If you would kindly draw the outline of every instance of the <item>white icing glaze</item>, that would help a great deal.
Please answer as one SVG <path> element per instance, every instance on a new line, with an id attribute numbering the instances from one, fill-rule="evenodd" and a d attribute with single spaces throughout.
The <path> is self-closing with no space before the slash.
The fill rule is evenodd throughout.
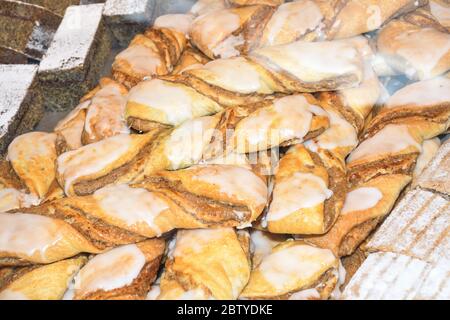
<path id="1" fill-rule="evenodd" d="M 216 229 L 204 229 L 182 230 L 178 231 L 176 239 L 175 247 L 173 253 L 173 257 L 181 257 L 187 253 L 194 254 L 199 253 L 207 247 L 209 243 L 219 240 L 223 238 L 229 233 L 234 232 L 234 230 L 230 228 L 220 228 Z"/>
<path id="2" fill-rule="evenodd" d="M 309 288 L 311 289 L 307 289 L 296 292 L 292 294 L 289 298 L 289 300 L 308 300 L 319 299 L 321 298 L 320 294 L 316 288 Z"/>
<path id="3" fill-rule="evenodd" d="M 355 74 L 361 77 L 362 60 L 354 44 L 348 41 L 334 41 L 312 42 L 298 41 L 289 44 L 269 47 L 256 50 L 250 55 L 263 63 L 267 60 L 277 67 L 288 72 L 302 81 L 311 82 L 319 81 L 329 77 L 346 75 L 347 74 Z"/>
<path id="4" fill-rule="evenodd" d="M 323 110 L 316 106 L 309 104 L 305 97 L 301 95 L 292 95 L 275 100 L 273 105 L 259 109 L 239 122 L 236 127 L 234 135 L 235 142 L 237 146 L 237 152 L 245 152 L 247 145 L 251 152 L 261 150 L 265 150 L 273 146 L 277 146 L 284 142 L 295 138 L 301 140 L 309 131 L 313 114 L 322 113 L 326 114 Z"/>
<path id="5" fill-rule="evenodd" d="M 188 34 L 190 30 L 192 23 L 194 19 L 194 16 L 190 14 L 167 14 L 158 17 L 154 23 L 154 27 L 159 28 L 165 28 L 172 29 L 179 32 L 184 34 Z"/>
<path id="6" fill-rule="evenodd" d="M 240 53 L 237 47 L 242 45 L 245 44 L 245 40 L 241 34 L 237 36 L 231 35 L 229 36 L 212 49 L 214 56 L 222 58 L 227 58 L 234 57 L 240 55 Z"/>
<path id="7" fill-rule="evenodd" d="M 270 254 L 273 248 L 274 247 L 280 243 L 280 241 L 277 241 L 273 240 L 269 237 L 263 232 L 259 230 L 253 230 L 251 233 L 251 242 L 253 255 L 262 258 Z"/>
<path id="8" fill-rule="evenodd" d="M 104 138 L 121 133 L 129 133 L 130 131 L 124 118 L 124 115 L 126 103 L 126 93 L 121 92 L 119 85 L 113 82 L 104 86 L 98 91 L 94 95 L 88 108 L 86 115 L 84 128 L 87 134 L 93 139 L 99 136 Z"/>
<path id="9" fill-rule="evenodd" d="M 39 161 L 39 159 L 46 158 L 51 159 L 55 157 L 56 153 L 55 147 L 56 135 L 51 133 L 41 132 L 30 132 L 25 134 L 24 134 L 17 137 L 12 141 L 8 148 L 8 152 L 7 159 L 12 162 L 19 161 Z"/>
<path id="10" fill-rule="evenodd" d="M 157 297 L 160 295 L 161 291 L 160 286 L 158 285 L 153 285 L 148 293 L 146 297 L 146 300 L 157 300 Z"/>
<path id="11" fill-rule="evenodd" d="M 221 10 L 219 11 L 215 11 L 197 18 L 194 22 L 191 29 L 191 34 L 199 33 L 201 43 L 209 49 L 212 50 L 219 44 L 227 38 L 240 27 L 240 17 L 230 10 Z"/>
<path id="12" fill-rule="evenodd" d="M 386 154 L 390 154 L 399 152 L 409 147 L 413 147 L 420 151 L 422 146 L 411 136 L 407 125 L 399 125 L 389 124 L 373 136 L 362 142 L 349 156 L 346 163 L 351 163 L 355 161 L 369 158 L 375 156 L 380 156 Z"/>
<path id="13" fill-rule="evenodd" d="M 440 60 L 446 55 L 448 55 L 450 48 L 450 34 L 440 32 L 432 28 L 423 28 L 421 29 L 417 29 L 404 31 L 393 39 L 396 43 L 397 48 L 396 53 L 407 60 L 410 66 L 416 70 L 419 74 L 420 79 L 433 77 L 432 71 Z M 423 48 L 429 48 L 426 50 Z"/>
<path id="14" fill-rule="evenodd" d="M 375 187 L 361 187 L 351 191 L 347 193 L 345 200 L 344 205 L 341 211 L 341 216 L 352 212 L 366 210 L 375 207 L 378 203 L 383 197 L 383 195 L 379 189 Z"/>
<path id="15" fill-rule="evenodd" d="M 58 172 L 64 179 L 64 189 L 67 195 L 72 184 L 79 178 L 93 174 L 103 169 L 127 153 L 132 143 L 132 136 L 127 134 L 120 134 L 82 147 L 76 150 L 66 152 L 60 155 L 57 160 L 57 168 Z"/>
<path id="16" fill-rule="evenodd" d="M 420 107 L 429 106 L 433 106 L 440 103 L 449 103 L 450 99 L 450 78 L 439 77 L 430 80 L 426 80 L 413 83 L 402 88 L 396 92 L 389 98 L 384 107 L 387 108 L 393 108 L 407 105 Z"/>
<path id="17" fill-rule="evenodd" d="M 347 121 L 336 112 L 329 110 L 327 112 L 330 123 L 330 127 L 315 139 L 307 141 L 303 144 L 311 150 L 315 151 L 319 147 L 323 149 L 331 150 L 335 148 L 341 147 L 345 147 L 356 146 L 358 142 L 356 129 Z"/>
<path id="18" fill-rule="evenodd" d="M 6 289 L 0 292 L 0 300 L 30 300 L 26 295 L 19 291 L 9 290 L 11 289 Z"/>
<path id="19" fill-rule="evenodd" d="M 267 201 L 267 187 L 264 181 L 251 170 L 240 166 L 226 165 L 201 165 L 199 166 L 192 167 L 187 170 L 195 170 L 195 175 L 191 179 L 211 184 L 215 186 L 219 191 L 220 193 L 224 194 L 230 198 L 237 199 L 241 201 L 248 202 L 255 206 L 264 205 Z"/>
<path id="20" fill-rule="evenodd" d="M 323 16 L 318 5 L 312 1 L 308 0 L 303 1 L 296 1 L 283 4 L 277 8 L 264 29 L 263 38 L 263 46 L 269 46 L 276 45 L 285 43 L 286 40 L 283 39 L 283 34 L 288 33 L 296 37 L 290 40 L 297 39 L 306 33 L 306 32 L 314 30 L 319 25 L 323 18 Z"/>
<path id="21" fill-rule="evenodd" d="M 159 54 L 153 50 L 143 45 L 139 44 L 131 44 L 130 46 L 121 52 L 116 56 L 116 61 L 123 60 L 127 62 L 132 70 L 136 73 L 144 75 L 151 75 L 156 74 L 157 68 L 161 66 L 162 62 Z"/>
<path id="22" fill-rule="evenodd" d="M 261 92 L 263 83 L 257 70 L 243 57 L 234 57 L 236 58 L 214 60 L 204 65 L 202 72 L 205 76 L 201 77 L 207 82 L 211 84 L 216 85 L 230 91 L 242 93 L 246 94 L 256 92 Z"/>
<path id="23" fill-rule="evenodd" d="M 83 110 L 87 109 L 91 101 L 88 100 L 81 103 L 74 109 L 63 119 L 57 124 L 54 130 L 62 134 L 68 146 L 71 150 L 80 148 L 82 145 L 81 138 L 85 123 L 85 116 L 81 116 L 80 113 Z"/>
<path id="24" fill-rule="evenodd" d="M 107 252 L 99 254 L 90 260 L 79 272 L 75 277 L 75 294 L 82 295 L 99 290 L 108 291 L 130 285 L 139 275 L 146 262 L 146 258 L 142 252 L 135 244 L 131 244 L 115 248 Z"/>
<path id="25" fill-rule="evenodd" d="M 46 250 L 56 244 L 63 239 L 59 226 L 53 219 L 43 216 L 30 214 L 18 213 L 12 214 L 4 213 L 0 213 L 0 252 L 2 251 L 31 257 L 37 253 L 42 257 L 45 257 Z"/>
<path id="26" fill-rule="evenodd" d="M 17 190 L 13 188 L 6 188 L 0 190 L 0 212 L 6 212 L 6 211 L 18 208 L 26 208 L 40 204 L 40 199 L 36 195 L 30 194 Z"/>
<path id="27" fill-rule="evenodd" d="M 274 221 L 279 220 L 303 208 L 310 208 L 319 205 L 332 196 L 332 191 L 328 189 L 325 181 L 321 178 L 310 173 L 295 172 L 292 176 L 283 179 L 275 184 L 273 192 L 273 199 L 267 215 L 267 221 Z"/>
<path id="28" fill-rule="evenodd" d="M 327 269 L 336 262 L 336 259 L 330 250 L 317 248 L 307 245 L 300 244 L 284 248 L 270 254 L 269 256 L 265 257 L 258 268 L 264 278 L 277 290 L 281 290 L 290 285 L 300 282 L 305 282 L 315 275 L 322 270 Z"/>
<path id="29" fill-rule="evenodd" d="M 132 188 L 127 185 L 123 184 L 119 185 L 108 186 L 98 190 L 94 193 L 94 197 L 103 211 L 110 217 L 120 220 L 129 226 L 136 226 L 143 223 L 147 228 L 150 228 L 160 235 L 161 231 L 154 221 L 160 213 L 169 208 L 166 202 L 155 194 L 143 188 Z"/>
<path id="30" fill-rule="evenodd" d="M 226 8 L 226 0 L 199 0 L 190 8 L 190 13 L 197 15 L 203 15 L 208 13 Z"/>
<path id="31" fill-rule="evenodd" d="M 416 179 L 421 173 L 434 157 L 438 150 L 441 144 L 439 138 L 435 138 L 433 139 L 425 140 L 422 145 L 422 151 L 418 158 L 417 159 L 416 164 L 413 175 Z"/>
<path id="32" fill-rule="evenodd" d="M 354 109 L 358 112 L 359 111 L 363 117 L 366 117 L 368 113 L 375 104 L 380 96 L 381 90 L 380 83 L 377 76 L 374 71 L 370 60 L 366 59 L 364 62 L 364 69 L 362 82 L 356 87 L 342 90 L 339 91 L 339 94 L 345 106 Z"/>
<path id="33" fill-rule="evenodd" d="M 450 4 L 444 5 L 440 3 L 437 1 L 430 0 L 429 2 L 430 6 L 430 10 L 432 14 L 442 25 L 446 26 L 450 26 Z"/>
<path id="34" fill-rule="evenodd" d="M 207 106 L 210 103 L 214 103 L 210 100 L 197 94 L 195 91 L 183 85 L 175 85 L 168 82 L 157 79 L 153 79 L 142 82 L 130 90 L 128 101 L 135 102 L 156 110 L 164 116 L 163 122 L 173 125 L 177 125 L 189 119 L 211 113 Z M 203 113 L 198 115 L 197 111 Z"/>
<path id="35" fill-rule="evenodd" d="M 213 135 L 217 119 L 211 116 L 206 116 L 186 121 L 176 128 L 174 130 L 166 141 L 164 150 L 165 154 L 169 160 L 171 169 L 177 169 L 198 163 L 201 159 L 203 155 L 204 147 L 210 142 Z"/>

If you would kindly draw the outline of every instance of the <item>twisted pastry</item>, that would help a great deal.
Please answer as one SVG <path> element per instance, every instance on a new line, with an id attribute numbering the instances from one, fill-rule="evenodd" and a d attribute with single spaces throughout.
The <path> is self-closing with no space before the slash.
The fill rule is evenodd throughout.
<path id="1" fill-rule="evenodd" d="M 341 213 L 333 227 L 325 235 L 304 239 L 309 243 L 325 248 L 330 248 L 337 256 L 346 256 L 351 254 L 391 210 L 401 192 L 411 181 L 415 169 L 419 164 L 419 159 L 425 139 L 429 139 L 446 131 L 449 125 L 448 90 L 445 89 L 448 79 L 444 78 L 436 78 L 415 83 L 398 90 L 385 104 L 368 124 L 365 138 L 347 159 L 347 176 L 350 190 L 347 194 Z"/>
<path id="2" fill-rule="evenodd" d="M 101 251 L 83 235 L 68 223 L 58 218 L 58 212 L 54 212 L 52 207 L 45 204 L 37 207 L 22 209 L 20 211 L 37 212 L 48 209 L 47 216 L 29 213 L 0 213 L 0 266 L 9 266 L 24 265 L 36 263 L 50 263 L 71 257 L 81 252 L 97 253 Z"/>
<path id="3" fill-rule="evenodd" d="M 248 107 L 240 107 L 229 109 L 214 116 L 205 116 L 188 121 L 173 129 L 154 130 L 143 135 L 118 135 L 59 155 L 57 162 L 57 178 L 67 195 L 87 195 L 108 184 L 132 183 L 141 181 L 144 177 L 165 169 L 174 170 L 190 166 L 231 152 L 246 153 L 269 149 L 280 145 L 286 146 L 312 138 L 323 132 L 328 126 L 328 119 L 311 95 L 295 95 L 268 101 Z"/>
<path id="4" fill-rule="evenodd" d="M 0 212 L 23 207 L 30 207 L 46 200 L 52 193 L 56 187 L 55 178 L 55 162 L 57 154 L 55 145 L 56 139 L 56 135 L 51 133 L 37 132 L 32 132 L 18 136 L 14 139 L 8 147 L 8 154 L 6 159 L 0 159 Z"/>
<path id="5" fill-rule="evenodd" d="M 0 300 L 58 300 L 62 299 L 68 284 L 72 278 L 86 262 L 87 258 L 83 256 L 60 261 L 45 265 L 38 265 L 23 267 L 9 268 L 7 267 L 0 269 Z"/>
<path id="6" fill-rule="evenodd" d="M 202 53 L 196 49 L 190 46 L 188 46 L 186 50 L 184 50 L 178 62 L 173 69 L 172 74 L 180 74 L 186 71 L 191 69 L 201 67 L 211 60 Z"/>
<path id="7" fill-rule="evenodd" d="M 165 247 L 165 241 L 161 239 L 154 239 L 115 248 L 95 256 L 91 259 L 78 271 L 64 296 L 64 299 L 83 300 L 127 300 L 144 299 L 151 285 L 155 279 Z"/>
<path id="8" fill-rule="evenodd" d="M 211 58 L 224 58 L 241 54 L 246 54 L 254 49 L 269 46 L 291 43 L 298 40 L 308 41 L 342 39 L 362 34 L 377 29 L 385 22 L 396 16 L 413 10 L 429 2 L 425 0 L 416 1 L 408 0 L 395 1 L 381 0 L 343 1 L 339 0 L 298 0 L 275 7 L 260 5 L 215 10 L 199 17 L 193 22 L 190 34 L 193 44 Z"/>
<path id="9" fill-rule="evenodd" d="M 80 102 L 82 104 L 86 101 L 90 101 L 86 108 L 86 116 L 81 138 L 82 144 L 89 144 L 117 134 L 130 132 L 126 124 L 124 117 L 126 102 L 126 98 L 128 91 L 124 86 L 108 78 L 101 78 L 99 85 L 81 99 Z"/>
<path id="10" fill-rule="evenodd" d="M 450 35 L 446 29 L 433 19 L 430 13 L 424 10 L 421 10 L 392 21 L 385 26 L 379 33 L 377 40 L 377 45 L 379 53 L 394 70 L 401 73 L 406 74 L 409 78 L 423 80 L 433 78 L 442 74 L 450 69 Z"/>
<path id="11" fill-rule="evenodd" d="M 237 299 L 249 279 L 250 271 L 249 248 L 249 237 L 247 232 L 237 232 L 231 228 L 222 228 L 218 229 L 184 230 L 178 230 L 173 249 L 169 252 L 160 284 L 160 293 L 156 299 L 162 300 L 183 299 Z"/>
<path id="12" fill-rule="evenodd" d="M 169 125 L 176 125 L 191 118 L 215 113 L 226 107 L 248 105 L 269 99 L 276 93 L 310 92 L 343 89 L 355 86 L 360 82 L 363 76 L 363 60 L 354 41 L 338 41 L 311 43 L 298 41 L 288 45 L 269 47 L 254 51 L 248 56 L 212 61 L 203 66 L 185 71 L 180 75 L 172 75 L 142 82 L 130 91 L 126 109 L 126 117 L 129 125 L 138 130 L 147 130 L 156 124 Z M 330 55 L 323 55 L 324 51 Z"/>
<path id="13" fill-rule="evenodd" d="M 144 34 L 137 34 L 130 43 L 129 47 L 117 55 L 112 66 L 112 73 L 114 79 L 128 88 L 131 88 L 146 77 L 150 77 L 154 75 L 162 75 L 170 73 L 177 62 L 186 45 L 186 37 L 183 33 L 175 29 L 160 27 L 162 28 L 154 27 L 146 30 Z"/>
<path id="14" fill-rule="evenodd" d="M 305 234 L 323 234 L 334 224 L 341 210 L 344 201 L 346 189 L 345 168 L 339 160 L 335 159 L 329 154 L 324 152 L 317 154 L 307 150 L 303 145 L 296 145 L 290 149 L 280 161 L 275 177 L 272 200 L 265 219 L 265 223 L 269 232 L 276 233 Z"/>
<path id="15" fill-rule="evenodd" d="M 98 230 L 99 239 L 102 240 L 107 230 L 112 236 L 124 239 L 136 239 L 125 236 L 128 234 L 150 238 L 160 235 L 176 228 L 204 228 L 229 226 L 234 227 L 246 226 L 258 218 L 264 208 L 267 201 L 267 187 L 265 181 L 248 167 L 234 165 L 214 164 L 192 166 L 187 169 L 175 171 L 163 171 L 148 177 L 140 183 L 132 185 L 112 185 L 98 190 L 89 196 L 71 197 L 53 201 L 46 207 L 45 211 L 55 211 L 70 223 L 77 217 L 75 225 L 80 225 L 88 236 L 92 238 Z M 44 208 L 36 208 L 41 213 Z"/>
<path id="16" fill-rule="evenodd" d="M 239 298 L 248 299 L 326 299 L 333 293 L 334 289 L 340 282 L 339 269 L 339 261 L 336 257 L 330 250 L 318 248 L 307 244 L 302 241 L 291 239 L 280 243 L 268 250 L 259 263 L 254 266 L 250 276 L 249 282 Z"/>

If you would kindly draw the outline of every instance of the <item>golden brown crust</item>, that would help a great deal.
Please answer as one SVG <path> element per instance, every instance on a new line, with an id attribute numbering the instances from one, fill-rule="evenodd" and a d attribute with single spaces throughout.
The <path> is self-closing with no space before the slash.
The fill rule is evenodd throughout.
<path id="1" fill-rule="evenodd" d="M 77 300 L 144 300 L 152 284 L 155 280 L 159 269 L 161 260 L 163 256 L 165 247 L 165 241 L 162 239 L 151 239 L 153 240 L 148 240 L 138 243 L 137 246 L 142 252 L 145 255 L 146 261 L 138 276 L 133 280 L 131 284 L 122 287 L 107 291 L 103 290 L 97 290 L 93 292 L 90 292 L 82 296 L 75 294 L 74 299 Z"/>

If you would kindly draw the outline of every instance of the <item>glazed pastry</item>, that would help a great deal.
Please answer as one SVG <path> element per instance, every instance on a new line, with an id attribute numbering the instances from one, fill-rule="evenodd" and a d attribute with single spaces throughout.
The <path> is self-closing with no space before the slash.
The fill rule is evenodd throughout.
<path id="1" fill-rule="evenodd" d="M 207 93 L 213 89 L 220 90 L 219 103 L 229 105 L 229 99 L 234 98 L 233 104 L 251 103 L 260 95 L 267 95 L 276 92 L 290 93 L 295 92 L 310 92 L 342 89 L 355 86 L 362 80 L 362 59 L 354 43 L 349 41 L 334 41 L 312 42 L 297 41 L 289 44 L 267 47 L 253 51 L 246 57 L 224 59 L 208 63 L 202 68 L 198 68 L 184 72 L 185 77 L 177 81 L 187 82 L 197 90 Z M 331 56 L 324 53 L 339 52 Z"/>
<path id="2" fill-rule="evenodd" d="M 394 93 L 386 102 L 383 107 L 373 119 L 367 127 L 367 132 L 371 135 L 390 124 L 405 123 L 425 139 L 429 139 L 445 131 L 449 127 L 450 123 L 449 119 L 450 115 L 450 77 L 438 77 L 433 79 L 416 82 L 406 86 Z"/>
<path id="3" fill-rule="evenodd" d="M 195 4 L 190 9 L 189 13 L 194 15 L 195 16 L 200 16 L 211 12 L 214 11 L 222 10 L 223 9 L 228 8 L 228 0 L 197 0 Z"/>
<path id="4" fill-rule="evenodd" d="M 429 1 L 425 0 L 399 0 L 395 1 L 387 0 L 351 0 L 346 2 L 335 18 L 333 23 L 327 33 L 327 39 L 341 39 L 357 35 L 378 29 L 387 21 L 397 16 L 414 10 L 419 7 L 426 5 Z"/>
<path id="5" fill-rule="evenodd" d="M 344 201 L 346 185 L 345 169 L 342 163 L 326 153 L 315 153 L 307 149 L 302 145 L 296 145 L 290 149 L 280 161 L 275 177 L 274 187 L 272 195 L 272 201 L 265 217 L 268 231 L 274 233 L 297 234 L 323 234 L 331 227 L 336 220 L 341 210 Z"/>
<path id="6" fill-rule="evenodd" d="M 283 234 L 275 234 L 255 229 L 251 229 L 250 234 L 250 249 L 252 261 L 252 266 L 258 266 L 264 258 L 271 253 L 273 248 L 291 238 L 289 235 Z"/>
<path id="7" fill-rule="evenodd" d="M 336 92 L 322 92 L 318 94 L 318 98 L 328 112 L 333 111 L 338 117 L 332 116 L 329 118 L 337 120 L 335 125 L 342 129 L 330 130 L 327 134 L 329 139 L 336 139 L 336 137 L 348 137 L 348 141 L 344 145 L 340 144 L 340 147 L 348 147 L 347 150 L 342 150 L 344 158 L 354 145 L 353 135 L 350 128 L 341 121 L 339 119 L 345 120 L 358 129 L 357 132 L 361 132 L 364 127 L 365 120 L 371 112 L 373 108 L 379 101 L 383 92 L 383 88 L 374 70 L 373 63 L 375 56 L 366 38 L 361 36 L 348 39 L 355 44 L 363 59 L 364 64 L 363 77 L 361 83 L 356 87 L 340 90 Z M 331 127 L 336 127 L 331 124 Z M 343 128 L 348 127 L 348 129 Z"/>
<path id="8" fill-rule="evenodd" d="M 178 125 L 189 119 L 216 113 L 223 109 L 218 103 L 206 96 L 201 94 L 190 87 L 183 84 L 175 83 L 158 79 L 150 79 L 142 82 L 130 90 L 126 107 L 126 118 L 129 125 L 133 128 L 137 130 L 146 132 L 155 128 L 168 127 Z"/>
<path id="9" fill-rule="evenodd" d="M 156 75 L 161 75 L 170 73 L 177 62 L 186 45 L 186 39 L 184 34 L 173 29 L 165 28 L 150 28 L 143 34 L 136 35 L 130 44 L 128 48 L 118 54 L 115 59 L 112 68 L 113 78 L 127 87 L 131 88 L 146 77 L 150 77 Z"/>
<path id="10" fill-rule="evenodd" d="M 3 174 L 0 180 L 7 187 L 11 187 L 21 191 L 23 190 L 41 200 L 46 195 L 55 178 L 55 173 L 56 147 L 55 148 L 56 135 L 51 133 L 37 132 L 31 132 L 16 137 L 11 143 L 8 148 L 7 161 L 10 162 L 1 164 Z"/>
<path id="11" fill-rule="evenodd" d="M 81 137 L 83 144 L 87 144 L 99 141 L 108 137 L 123 133 L 130 133 L 129 129 L 126 124 L 124 117 L 126 102 L 126 98 L 128 91 L 124 86 L 108 78 L 102 78 L 97 87 L 81 99 L 81 104 L 85 101 L 89 101 L 86 112 L 85 122 Z"/>
<path id="12" fill-rule="evenodd" d="M 87 258 L 83 256 L 79 257 L 60 261 L 46 265 L 39 265 L 23 267 L 9 268 L 4 268 L 0 269 L 0 300 L 61 300 L 71 279 L 86 262 Z"/>
<path id="13" fill-rule="evenodd" d="M 439 30 L 440 24 L 436 23 L 438 27 L 422 20 L 417 22 L 412 19 L 400 19 L 392 21 L 383 28 L 378 35 L 377 44 L 379 52 L 386 60 L 391 67 L 401 73 L 405 74 L 412 79 L 431 79 L 444 73 L 450 69 L 450 34 L 445 30 Z M 426 47 L 428 50 L 421 50 Z"/>
<path id="14" fill-rule="evenodd" d="M 208 63 L 204 66 L 184 71 L 181 75 L 172 75 L 142 82 L 130 91 L 126 112 L 127 121 L 134 128 L 145 131 L 159 123 L 166 125 L 176 125 L 190 118 L 218 112 L 223 108 L 256 103 L 272 97 L 273 93 L 309 92 L 342 89 L 354 86 L 360 82 L 362 75 L 362 59 L 354 43 L 350 41 L 339 41 L 337 42 L 321 42 L 317 43 L 297 42 L 288 45 L 269 47 L 252 52 L 250 56 L 216 60 Z M 339 52 L 339 54 L 327 57 L 320 54 L 324 52 Z"/>
<path id="15" fill-rule="evenodd" d="M 389 124 L 372 136 L 369 137 L 365 140 L 351 153 L 347 159 L 348 179 L 351 185 L 357 185 L 362 182 L 367 181 L 381 174 L 392 174 L 396 173 L 409 175 L 413 172 L 417 158 L 421 151 L 421 146 L 423 139 L 418 133 L 405 124 Z"/>
<path id="16" fill-rule="evenodd" d="M 69 213 L 77 212 L 83 216 L 95 218 L 107 228 L 130 233 L 150 238 L 160 235 L 176 228 L 188 229 L 232 226 L 241 228 L 250 225 L 261 213 L 267 201 L 267 187 L 265 181 L 247 167 L 232 165 L 209 164 L 205 165 L 194 166 L 187 169 L 175 171 L 164 171 L 146 178 L 143 182 L 129 186 L 124 184 L 105 187 L 96 191 L 93 195 L 81 197 L 70 197 L 53 202 L 51 206 Z M 91 229 L 97 229 L 94 224 Z"/>
<path id="17" fill-rule="evenodd" d="M 441 144 L 440 139 L 438 138 L 432 138 L 434 139 L 425 140 L 422 145 L 422 151 L 418 158 L 417 159 L 413 174 L 413 179 L 416 180 L 421 174 L 435 156 L 436 155 Z"/>
<path id="18" fill-rule="evenodd" d="M 378 29 L 382 24 L 398 15 L 412 11 L 428 2 L 424 0 L 417 1 L 409 0 L 392 1 L 384 0 L 343 1 L 339 0 L 298 0 L 282 4 L 278 1 L 279 6 L 271 7 L 263 4 L 270 2 L 275 5 L 274 1 L 249 1 L 244 0 L 235 2 L 257 5 L 227 9 L 214 10 L 196 19 L 193 24 L 191 31 L 192 42 L 203 52 L 211 58 L 222 58 L 246 54 L 254 49 L 276 45 L 287 44 L 299 40 L 309 41 L 341 39 L 348 38 Z"/>
<path id="19" fill-rule="evenodd" d="M 257 34 L 257 30 L 262 28 L 270 16 L 274 9 L 269 6 L 257 5 L 247 6 L 214 11 L 200 16 L 194 20 L 191 29 L 190 36 L 192 43 L 211 59 L 237 56 L 241 53 L 248 53 L 251 48 L 251 37 Z"/>
<path id="20" fill-rule="evenodd" d="M 263 5 L 276 6 L 283 4 L 285 0 L 228 0 L 228 2 L 230 5 L 237 6 L 242 6 L 259 4 Z"/>
<path id="21" fill-rule="evenodd" d="M 330 249 L 336 256 L 340 257 L 352 254 L 359 245 L 391 210 L 395 203 L 400 193 L 411 180 L 410 176 L 402 174 L 388 174 L 378 176 L 351 189 L 346 195 L 344 205 L 336 222 L 326 234 L 320 236 L 307 238 L 306 241 L 322 248 Z"/>
<path id="22" fill-rule="evenodd" d="M 154 139 L 156 135 L 153 131 L 144 135 L 136 135 L 120 134 L 82 147 L 78 149 L 66 152 L 60 155 L 57 160 L 57 178 L 59 183 L 63 188 L 66 195 L 80 195 L 89 194 L 105 185 L 112 183 L 131 182 L 139 176 L 143 176 L 145 170 L 146 161 L 150 160 L 148 156 L 158 143 L 159 139 Z"/>
<path id="23" fill-rule="evenodd" d="M 172 74 L 180 74 L 188 70 L 201 67 L 211 60 L 202 53 L 196 49 L 190 46 L 188 46 L 186 50 L 184 50 L 177 64 L 173 69 Z"/>
<path id="24" fill-rule="evenodd" d="M 445 27 L 446 27 L 448 31 L 450 28 L 450 4 L 445 0 L 430 0 L 429 3 L 430 7 L 430 11 L 434 18 L 438 20 L 441 25 Z"/>
<path id="25" fill-rule="evenodd" d="M 29 213 L 22 213 L 0 213 L 0 233 L 2 236 L 0 239 L 0 266 L 9 266 L 24 265 L 38 263 L 50 263 L 70 257 L 82 252 L 97 253 L 101 251 L 85 238 L 73 226 L 62 220 L 53 212 L 49 212 L 50 217 Z M 42 207 L 34 207 L 27 209 L 21 209 L 21 211 L 29 210 L 29 212 L 36 211 L 34 212 L 43 211 Z M 44 209 L 46 205 L 42 205 Z"/>
<path id="26" fill-rule="evenodd" d="M 58 122 L 53 131 L 57 134 L 56 145 L 58 155 L 67 151 L 78 149 L 82 146 L 82 134 L 84 129 L 87 109 L 90 103 L 90 99 L 82 102 L 77 106 L 65 117 Z"/>
<path id="27" fill-rule="evenodd" d="M 254 153 L 280 146 L 287 146 L 311 139 L 322 133 L 329 125 L 328 115 L 319 106 L 317 101 L 309 94 L 288 96 L 243 107 L 230 108 L 219 114 L 220 120 L 214 133 L 214 138 L 204 151 L 204 159 L 211 159 L 231 152 L 240 153 Z"/>
<path id="28" fill-rule="evenodd" d="M 270 253 L 263 257 L 260 263 L 254 266 L 248 283 L 240 297 L 242 299 L 289 299 L 293 300 L 310 299 L 327 299 L 332 293 L 334 289 L 339 283 L 339 261 L 330 250 L 318 248 L 307 244 L 302 241 L 288 240 L 272 248 Z"/>
<path id="29" fill-rule="evenodd" d="M 155 279 L 165 247 L 165 241 L 161 239 L 153 239 L 135 244 L 131 244 L 115 248 L 95 256 L 86 263 L 75 276 L 72 283 L 64 296 L 64 299 L 83 300 L 119 300 L 144 299 L 151 285 Z"/>
<path id="30" fill-rule="evenodd" d="M 249 241 L 248 233 L 237 232 L 231 228 L 221 228 L 219 229 L 181 230 L 177 232 L 175 243 L 171 244 L 173 247 L 169 252 L 160 284 L 160 293 L 157 299 L 163 300 L 186 299 L 219 299 L 236 300 L 250 278 Z"/>
<path id="31" fill-rule="evenodd" d="M 194 15 L 190 14 L 166 14 L 156 18 L 154 23 L 153 28 L 162 29 L 162 28 L 169 29 L 176 31 L 185 35 L 189 34 L 192 23 L 194 19 Z"/>

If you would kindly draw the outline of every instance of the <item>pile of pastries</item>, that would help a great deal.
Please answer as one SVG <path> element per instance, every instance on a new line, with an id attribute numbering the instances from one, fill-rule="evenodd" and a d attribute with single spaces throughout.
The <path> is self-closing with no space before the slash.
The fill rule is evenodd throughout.
<path id="1" fill-rule="evenodd" d="M 14 138 L 0 164 L 0 279 L 0 299 L 338 299 L 346 275 L 340 259 L 352 255 L 389 213 L 401 194 L 426 165 L 450 125 L 450 23 L 445 18 L 445 1 L 408 0 L 299 0 L 286 3 L 282 0 L 199 0 L 188 13 L 162 16 L 142 34 L 136 35 L 127 48 L 115 57 L 110 78 L 104 78 L 50 133 L 32 132 Z M 407 84 L 390 95 L 384 84 L 399 77 Z"/>

